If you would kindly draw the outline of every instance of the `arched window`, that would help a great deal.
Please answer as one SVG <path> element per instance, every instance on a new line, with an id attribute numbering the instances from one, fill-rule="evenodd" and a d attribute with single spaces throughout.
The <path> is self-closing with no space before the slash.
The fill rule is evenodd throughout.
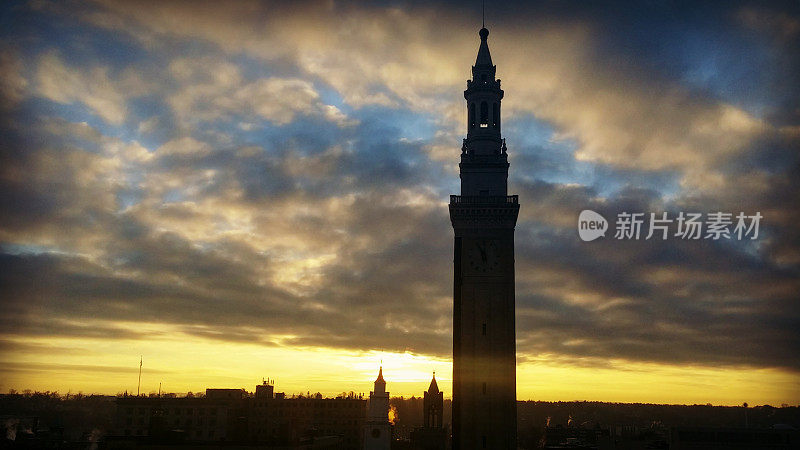
<path id="1" fill-rule="evenodd" d="M 469 125 L 470 129 L 475 127 L 476 109 L 475 102 L 470 105 L 469 114 Z"/>
<path id="2" fill-rule="evenodd" d="M 481 103 L 480 110 L 480 127 L 483 128 L 488 127 L 488 105 L 485 101 Z"/>
<path id="3" fill-rule="evenodd" d="M 499 106 L 498 103 L 494 103 L 493 106 L 493 127 L 495 128 L 499 128 L 500 116 Z"/>

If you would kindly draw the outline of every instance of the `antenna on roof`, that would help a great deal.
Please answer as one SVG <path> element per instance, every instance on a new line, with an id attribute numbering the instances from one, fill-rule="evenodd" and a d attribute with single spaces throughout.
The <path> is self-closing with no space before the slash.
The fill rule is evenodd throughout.
<path id="1" fill-rule="evenodd" d="M 141 378 L 142 366 L 143 358 L 142 360 L 142 355 L 140 355 L 140 364 L 138 380 L 137 389 L 137 398 L 140 394 L 140 388 Z"/>
<path id="2" fill-rule="evenodd" d="M 482 0 L 482 28 L 485 28 L 485 0 Z"/>

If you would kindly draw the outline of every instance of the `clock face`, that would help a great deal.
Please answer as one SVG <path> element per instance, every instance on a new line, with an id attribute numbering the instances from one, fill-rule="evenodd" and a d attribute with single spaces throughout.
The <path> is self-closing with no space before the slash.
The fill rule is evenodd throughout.
<path id="1" fill-rule="evenodd" d="M 500 260 L 497 246 L 494 241 L 486 239 L 478 239 L 468 244 L 467 253 L 467 263 L 472 271 L 483 274 L 495 271 L 499 266 Z"/>

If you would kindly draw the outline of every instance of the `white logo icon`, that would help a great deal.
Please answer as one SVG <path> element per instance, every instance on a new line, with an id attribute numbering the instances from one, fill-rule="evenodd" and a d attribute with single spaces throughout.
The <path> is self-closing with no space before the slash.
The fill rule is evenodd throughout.
<path id="1" fill-rule="evenodd" d="M 578 234 L 583 241 L 592 241 L 602 236 L 604 236 L 608 228 L 608 222 L 603 216 L 591 210 L 582 210 L 578 218 Z"/>

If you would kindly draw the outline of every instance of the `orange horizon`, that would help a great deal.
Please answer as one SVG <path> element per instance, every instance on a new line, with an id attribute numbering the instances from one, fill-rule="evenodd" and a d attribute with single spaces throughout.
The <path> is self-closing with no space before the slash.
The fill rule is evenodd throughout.
<path id="1" fill-rule="evenodd" d="M 419 397 L 427 389 L 434 371 L 440 388 L 448 399 L 452 397 L 451 360 L 417 354 L 368 351 L 358 353 L 324 348 L 263 347 L 252 344 L 231 344 L 202 340 L 190 343 L 168 340 L 127 345 L 91 339 L 94 352 L 57 355 L 45 354 L 36 358 L 29 354 L 6 353 L 0 392 L 26 391 L 111 395 L 136 393 L 140 354 L 145 353 L 140 390 L 143 394 L 157 393 L 161 384 L 161 393 L 205 392 L 205 388 L 230 388 L 252 390 L 266 378 L 273 379 L 276 392 L 285 392 L 288 396 L 318 392 L 328 398 L 352 391 L 368 396 L 382 359 L 387 388 L 392 397 Z M 628 361 L 565 361 L 554 355 L 544 355 L 517 363 L 517 399 L 521 401 L 578 401 L 689 405 L 738 406 L 745 402 L 751 405 L 800 405 L 800 386 L 798 374 L 788 369 L 675 365 Z M 129 363 L 125 367 L 117 364 L 123 360 Z"/>

